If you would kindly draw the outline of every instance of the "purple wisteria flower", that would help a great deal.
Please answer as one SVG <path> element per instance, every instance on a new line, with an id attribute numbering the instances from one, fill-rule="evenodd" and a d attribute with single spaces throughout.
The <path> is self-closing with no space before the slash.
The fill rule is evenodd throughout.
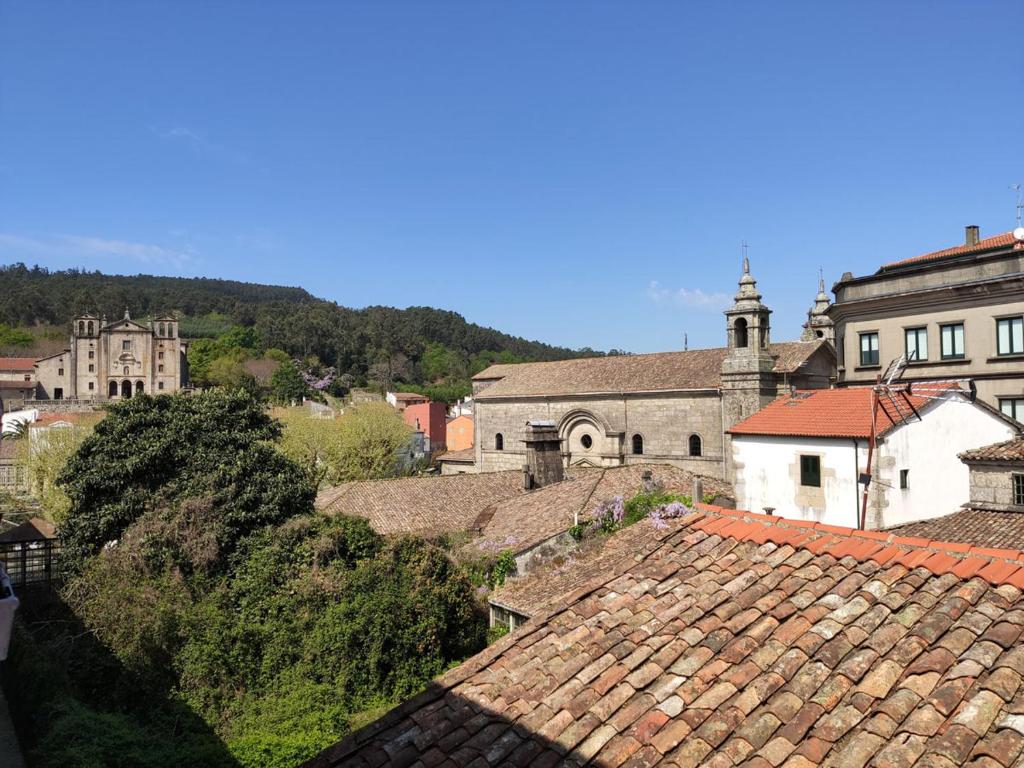
<path id="1" fill-rule="evenodd" d="M 667 520 L 669 519 L 681 517 L 693 511 L 691 508 L 679 501 L 673 501 L 668 504 L 658 507 L 652 510 L 649 516 L 653 526 L 658 529 L 665 529 L 668 525 Z"/>

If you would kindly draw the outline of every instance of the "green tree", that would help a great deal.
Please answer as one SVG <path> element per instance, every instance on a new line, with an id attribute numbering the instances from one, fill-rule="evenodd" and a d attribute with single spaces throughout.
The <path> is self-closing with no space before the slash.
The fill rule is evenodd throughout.
<path id="1" fill-rule="evenodd" d="M 57 481 L 70 498 L 70 508 L 61 534 L 65 547 L 65 560 L 75 569 L 107 542 L 118 539 L 129 526 L 159 502 L 173 504 L 185 499 L 208 498 L 218 511 L 218 547 L 228 553 L 242 536 L 255 529 L 311 510 L 314 491 L 299 468 L 271 445 L 280 436 L 280 425 L 271 419 L 254 399 L 242 391 L 217 390 L 199 395 L 142 396 L 112 405 L 108 413 L 69 461 Z"/>
<path id="2" fill-rule="evenodd" d="M 366 480 L 394 476 L 396 472 L 397 452 L 409 443 L 413 429 L 405 424 L 398 412 L 384 402 L 370 402 L 351 407 L 339 420 L 338 455 L 335 479 L 339 481 Z"/>
<path id="3" fill-rule="evenodd" d="M 93 431 L 94 419 L 84 419 L 77 424 L 69 427 L 51 427 L 42 432 L 33 442 L 26 438 L 18 441 L 17 459 L 26 469 L 30 493 L 40 502 L 45 517 L 59 526 L 63 523 L 71 505 L 70 499 L 57 481 L 69 460 Z"/>
<path id="4" fill-rule="evenodd" d="M 271 377 L 270 386 L 272 399 L 277 403 L 287 405 L 292 403 L 301 402 L 302 398 L 308 393 L 308 388 L 299 371 L 291 360 L 282 361 Z"/>

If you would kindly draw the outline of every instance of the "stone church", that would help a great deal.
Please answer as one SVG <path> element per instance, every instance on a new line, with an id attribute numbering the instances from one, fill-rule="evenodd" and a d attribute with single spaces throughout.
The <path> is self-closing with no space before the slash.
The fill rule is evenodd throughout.
<path id="1" fill-rule="evenodd" d="M 773 344 L 770 339 L 770 309 L 764 305 L 746 258 L 733 305 L 725 311 L 727 346 L 720 348 L 534 363 L 493 365 L 473 377 L 475 408 L 475 467 L 482 472 L 523 468 L 526 458 L 527 422 L 554 422 L 558 431 L 564 460 L 568 466 L 613 466 L 643 462 L 665 462 L 702 474 L 728 479 L 732 473 L 726 458 L 731 455 L 726 430 L 792 388 L 812 389 L 829 387 L 835 380 L 836 360 L 823 282 L 800 341 Z"/>
<path id="2" fill-rule="evenodd" d="M 113 322 L 91 315 L 83 315 L 73 318 L 69 349 L 39 360 L 35 364 L 37 380 L 37 398 L 42 399 L 116 400 L 144 393 L 154 394 L 173 393 L 185 387 L 188 382 L 186 356 L 187 344 L 178 337 L 178 320 L 172 316 L 163 316 L 142 323 L 132 320 L 127 310 L 123 319 Z"/>

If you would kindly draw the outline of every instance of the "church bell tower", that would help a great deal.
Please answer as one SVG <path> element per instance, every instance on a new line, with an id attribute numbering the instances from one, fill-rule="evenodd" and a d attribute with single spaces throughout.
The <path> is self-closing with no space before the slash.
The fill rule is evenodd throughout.
<path id="1" fill-rule="evenodd" d="M 778 393 L 774 371 L 775 360 L 770 351 L 770 309 L 762 303 L 755 279 L 750 273 L 749 259 L 744 255 L 743 271 L 733 305 L 725 311 L 728 349 L 722 364 L 721 379 L 723 432 L 741 420 L 755 413 L 774 399 Z M 727 477 L 732 478 L 731 441 L 725 434 L 725 453 Z"/>

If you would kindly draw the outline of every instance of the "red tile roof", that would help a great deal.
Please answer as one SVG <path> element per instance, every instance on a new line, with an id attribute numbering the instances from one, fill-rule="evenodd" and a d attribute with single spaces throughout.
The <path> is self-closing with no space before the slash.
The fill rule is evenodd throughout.
<path id="1" fill-rule="evenodd" d="M 992 550 L 705 507 L 659 532 L 660 544 L 621 560 L 506 637 L 432 683 L 425 691 L 316 757 L 307 766 L 457 765 L 746 766 L 897 766 L 1017 766 L 1024 749 L 1024 552 Z"/>
<path id="2" fill-rule="evenodd" d="M 837 389 L 802 391 L 781 397 L 753 415 L 731 427 L 727 432 L 738 435 L 869 438 L 871 430 L 872 404 L 872 387 L 850 387 Z M 891 400 L 881 396 L 876 422 L 877 435 L 883 434 L 915 410 L 919 411 L 930 402 L 928 398 L 900 393 Z"/>
<path id="3" fill-rule="evenodd" d="M 35 358 L 27 357 L 0 357 L 0 371 L 14 371 L 31 372 L 34 370 Z"/>
<path id="4" fill-rule="evenodd" d="M 971 245 L 964 244 L 917 256 L 883 265 L 878 272 L 885 272 L 891 270 L 939 260 L 947 258 L 983 252 L 1006 247 L 1020 248 L 1024 247 L 1014 239 L 1012 232 L 1009 232 L 979 240 L 977 244 Z"/>

